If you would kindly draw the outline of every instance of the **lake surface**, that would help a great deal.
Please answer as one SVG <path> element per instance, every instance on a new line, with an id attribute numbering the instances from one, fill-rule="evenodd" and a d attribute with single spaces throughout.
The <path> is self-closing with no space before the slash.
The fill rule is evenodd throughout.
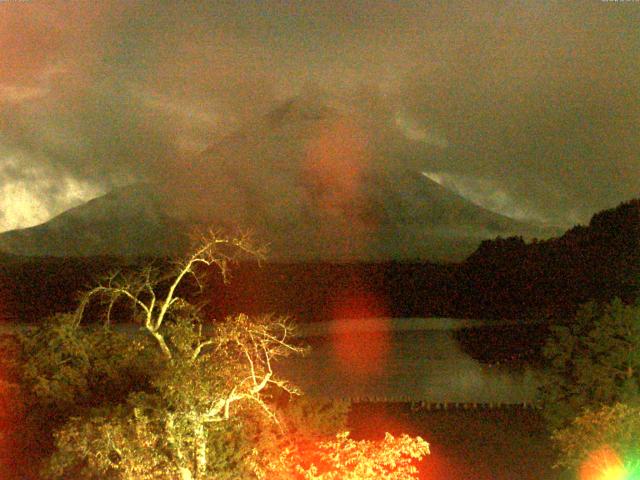
<path id="1" fill-rule="evenodd" d="M 386 325 L 380 321 L 368 321 L 347 325 L 342 322 L 333 322 L 320 325 L 310 325 L 314 334 L 304 338 L 311 346 L 311 352 L 305 357 L 290 358 L 278 364 L 278 371 L 302 387 L 307 394 L 336 398 L 347 398 L 359 401 L 380 401 L 479 404 L 517 404 L 530 405 L 534 401 L 540 378 L 538 373 L 530 369 L 515 371 L 480 363 L 463 352 L 450 325 L 438 328 L 418 328 L 418 322 L 403 324 L 405 328 L 393 328 L 393 324 Z"/>

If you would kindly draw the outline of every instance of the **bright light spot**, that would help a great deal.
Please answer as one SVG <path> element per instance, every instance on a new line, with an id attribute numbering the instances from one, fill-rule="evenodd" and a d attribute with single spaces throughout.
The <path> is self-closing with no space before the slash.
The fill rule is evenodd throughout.
<path id="1" fill-rule="evenodd" d="M 579 480 L 630 480 L 629 473 L 618 454 L 610 446 L 605 446 L 592 453 L 589 457 L 581 466 L 579 472 Z"/>
<path id="2" fill-rule="evenodd" d="M 626 480 L 628 477 L 628 472 L 624 466 L 614 466 L 607 469 L 602 473 L 601 480 Z"/>

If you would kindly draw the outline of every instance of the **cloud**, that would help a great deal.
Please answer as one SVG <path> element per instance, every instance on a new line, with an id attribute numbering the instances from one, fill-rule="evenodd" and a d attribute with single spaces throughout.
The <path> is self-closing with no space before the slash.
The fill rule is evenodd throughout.
<path id="1" fill-rule="evenodd" d="M 402 132 L 404 136 L 410 140 L 435 145 L 442 148 L 446 148 L 448 145 L 447 139 L 439 132 L 431 126 L 423 125 L 419 124 L 409 117 L 403 112 L 400 110 L 396 112 L 394 119 L 396 127 Z"/>
<path id="2" fill-rule="evenodd" d="M 526 200 L 515 199 L 500 186 L 500 181 L 482 177 L 463 175 L 456 175 L 445 172 L 433 171 L 429 172 L 422 172 L 424 176 L 444 187 L 456 193 L 475 204 L 497 213 L 519 220 L 544 224 L 552 223 L 548 219 L 527 205 Z"/>
<path id="3" fill-rule="evenodd" d="M 640 97 L 637 92 L 640 81 L 636 52 L 640 45 L 629 19 L 638 17 L 638 9 L 611 9 L 598 4 L 578 6 L 569 3 L 551 5 L 534 17 L 519 14 L 519 8 L 501 8 L 493 20 L 483 22 L 474 17 L 463 20 L 456 30 L 446 29 L 450 40 L 432 60 L 417 67 L 403 87 L 405 106 L 418 121 L 440 127 L 452 147 L 434 169 L 472 177 L 502 179 L 497 185 L 514 198 L 526 201 L 546 215 L 561 220 L 571 220 L 567 212 L 577 210 L 582 221 L 592 212 L 637 194 L 640 183 L 639 141 L 628 127 L 640 117 Z"/>
<path id="4" fill-rule="evenodd" d="M 5 182 L 0 185 L 0 231 L 33 226 L 45 222 L 50 218 L 68 209 L 83 203 L 86 199 L 95 197 L 106 192 L 96 186 L 82 182 L 70 177 L 53 179 L 52 173 L 29 166 L 17 156 L 4 156 L 5 160 L 0 169 L 0 174 L 3 178 L 12 177 L 17 179 L 12 182 Z"/>
<path id="5" fill-rule="evenodd" d="M 368 162 L 383 170 L 445 172 L 482 190 L 484 197 L 493 188 L 520 209 L 559 224 L 586 220 L 590 214 L 636 195 L 640 188 L 640 140 L 633 129 L 640 118 L 640 70 L 638 63 L 640 10 L 630 3 L 516 2 L 488 2 L 480 8 L 472 1 L 428 5 L 418 0 L 388 1 L 320 2 L 305 0 L 298 2 L 124 2 L 0 2 L 0 49 L 4 54 L 0 74 L 0 166 L 19 159 L 21 167 L 5 169 L 4 184 L 28 186 L 32 168 L 50 177 L 50 197 L 37 195 L 54 212 L 70 179 L 94 193 L 136 180 L 167 181 L 178 185 L 196 178 L 214 182 L 221 163 L 199 161 L 196 153 L 240 129 L 248 133 L 256 121 L 293 96 L 322 90 L 325 100 L 343 105 L 361 128 L 371 127 Z M 280 160 L 266 153 L 264 159 L 244 159 L 233 168 L 260 179 L 255 196 L 246 202 L 280 201 L 299 188 L 302 170 L 281 168 Z"/>

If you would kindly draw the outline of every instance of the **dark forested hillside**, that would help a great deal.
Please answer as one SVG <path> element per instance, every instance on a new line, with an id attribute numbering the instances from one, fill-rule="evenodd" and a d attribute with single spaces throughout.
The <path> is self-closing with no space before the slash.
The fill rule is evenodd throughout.
<path id="1" fill-rule="evenodd" d="M 596 214 L 592 218 L 588 226 L 577 226 L 569 230 L 562 237 L 527 244 L 521 238 L 515 237 L 485 241 L 456 271 L 457 278 L 454 282 L 460 295 L 461 309 L 468 316 L 484 315 L 503 317 L 531 316 L 568 318 L 574 315 L 577 305 L 592 300 L 607 302 L 617 296 L 628 302 L 637 298 L 640 278 L 640 200 L 636 199 Z"/>

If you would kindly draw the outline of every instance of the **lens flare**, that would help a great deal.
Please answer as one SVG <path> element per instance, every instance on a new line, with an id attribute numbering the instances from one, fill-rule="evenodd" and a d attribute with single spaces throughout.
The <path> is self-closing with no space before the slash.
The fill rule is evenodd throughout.
<path id="1" fill-rule="evenodd" d="M 330 329 L 329 336 L 335 357 L 339 366 L 344 372 L 358 376 L 378 375 L 384 371 L 390 347 L 390 331 L 388 323 L 385 319 L 386 315 L 386 310 L 380 298 L 370 293 L 357 293 L 353 292 L 339 300 L 334 308 L 333 320 Z M 362 320 L 376 318 L 375 325 L 365 325 Z"/>
<path id="2" fill-rule="evenodd" d="M 351 203 L 358 193 L 360 186 L 360 177 L 368 162 L 367 141 L 364 132 L 351 122 L 341 119 L 323 126 L 317 135 L 309 141 L 306 147 L 306 165 L 310 180 L 315 186 L 323 207 L 330 210 L 344 204 Z"/>
<path id="3" fill-rule="evenodd" d="M 579 467 L 579 480 L 631 480 L 631 477 L 622 460 L 618 454 L 610 446 L 606 445 L 591 453 L 584 463 Z"/>
<path id="4" fill-rule="evenodd" d="M 357 123 L 349 119 L 341 118 L 337 120 L 322 122 L 306 144 L 303 168 L 305 185 L 309 200 L 319 214 L 321 219 L 315 227 L 319 238 L 331 238 L 335 240 L 323 246 L 331 256 L 353 258 L 366 252 L 377 228 L 377 219 L 367 206 L 366 193 L 363 189 L 365 175 L 371 162 L 367 136 L 364 130 L 358 127 Z"/>

